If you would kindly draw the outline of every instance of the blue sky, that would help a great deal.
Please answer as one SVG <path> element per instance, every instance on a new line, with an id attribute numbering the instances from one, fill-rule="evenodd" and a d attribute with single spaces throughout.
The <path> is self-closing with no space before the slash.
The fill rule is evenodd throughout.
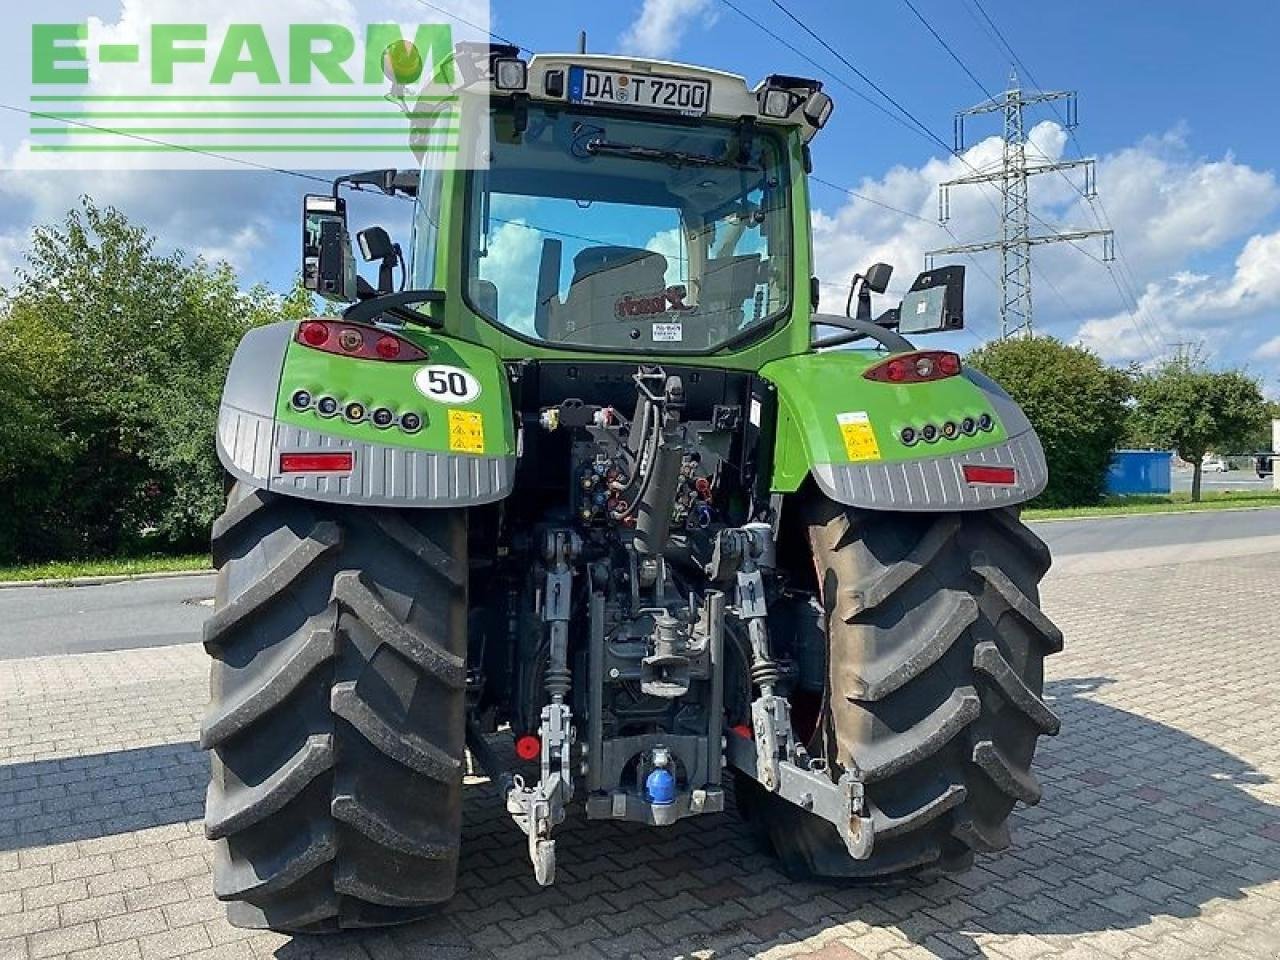
<path id="1" fill-rule="evenodd" d="M 1040 84 L 1080 91 L 1078 144 L 1068 144 L 1050 111 L 1029 116 L 1036 148 L 1051 158 L 1074 155 L 1077 145 L 1099 160 L 1098 188 L 1125 258 L 1114 266 L 1123 293 L 1105 268 L 1071 247 L 1036 251 L 1037 317 L 1041 330 L 1089 344 L 1116 362 L 1149 362 L 1177 342 L 1202 340 L 1216 362 L 1246 365 L 1280 396 L 1280 127 L 1273 120 L 1280 73 L 1273 47 L 1280 30 L 1280 6 L 1266 0 L 1142 3 L 978 0 Z M 899 283 L 920 271 L 923 250 L 953 241 L 936 226 L 936 181 L 969 172 L 931 140 L 892 121 L 847 88 L 884 101 L 768 0 L 731 0 L 805 55 L 800 56 L 747 21 L 722 0 L 613 0 L 606 2 L 494 0 L 492 29 L 538 51 L 573 49 L 579 29 L 587 29 L 591 50 L 664 56 L 744 74 L 752 82 L 771 72 L 820 76 L 838 102 L 835 117 L 814 146 L 819 176 L 922 218 L 915 220 L 822 186 L 813 188 L 820 272 L 835 282 L 877 258 L 897 263 Z M 53 219 L 87 189 L 154 228 L 164 244 L 231 260 L 245 279 L 285 286 L 297 267 L 297 212 L 306 183 L 259 173 L 56 176 L 0 172 L 0 274 L 7 274 L 22 253 L 31 222 Z M 986 96 L 916 18 L 906 0 L 779 0 L 948 143 L 954 113 Z M 1003 90 L 1011 61 L 972 0 L 910 0 L 989 90 Z M 1033 180 L 1033 203 L 1043 220 L 1066 226 L 1094 226 L 1094 213 L 1061 178 Z M 972 189 L 954 195 L 951 228 L 965 241 L 992 236 L 996 224 L 990 194 Z M 993 283 L 971 263 L 969 285 L 970 345 L 996 332 Z M 998 157 L 995 117 L 971 125 L 969 164 L 980 165 Z M 355 214 L 385 219 L 384 207 L 361 205 Z M 983 256 L 980 268 L 995 276 L 995 254 Z"/>

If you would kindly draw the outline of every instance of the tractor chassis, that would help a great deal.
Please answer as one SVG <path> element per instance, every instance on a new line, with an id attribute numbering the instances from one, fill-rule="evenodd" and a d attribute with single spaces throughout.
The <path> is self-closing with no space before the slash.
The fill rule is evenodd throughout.
<path id="1" fill-rule="evenodd" d="M 793 735 L 788 701 L 772 692 L 778 673 L 770 651 L 762 575 L 773 559 L 773 532 L 766 524 L 721 531 L 708 575 L 714 582 L 732 577 L 736 586 L 732 608 L 722 590 L 707 590 L 698 619 L 685 634 L 659 636 L 663 624 L 655 625 L 652 654 L 643 661 L 687 662 L 690 674 L 705 676 L 709 686 L 708 722 L 705 734 L 605 737 L 602 726 L 605 685 L 621 680 L 635 660 L 615 655 L 606 642 L 605 595 L 594 588 L 589 599 L 589 717 L 585 741 L 580 740 L 568 702 L 570 671 L 566 662 L 573 576 L 571 566 L 582 546 L 576 532 L 566 528 L 544 533 L 543 558 L 547 562 L 541 616 L 550 641 L 551 659 L 547 686 L 552 701 L 540 712 L 540 780 L 529 786 L 521 775 L 504 768 L 473 727 L 470 739 L 476 759 L 503 792 L 507 811 L 528 838 L 528 851 L 538 884 L 552 885 L 556 870 L 554 827 L 563 822 L 579 776 L 585 780 L 588 820 L 624 820 L 663 828 L 691 816 L 724 811 L 723 769 L 726 764 L 782 799 L 832 824 L 853 859 L 870 858 L 874 835 L 861 781 L 850 771 L 833 781 L 824 759 L 811 757 Z M 730 614 L 745 625 L 751 642 L 752 674 L 762 692 L 751 705 L 752 728 L 723 729 L 725 618 Z M 688 786 L 657 798 L 644 789 L 644 770 L 664 769 L 677 759 Z M 643 757 L 638 789 L 625 787 L 626 769 L 638 755 Z"/>

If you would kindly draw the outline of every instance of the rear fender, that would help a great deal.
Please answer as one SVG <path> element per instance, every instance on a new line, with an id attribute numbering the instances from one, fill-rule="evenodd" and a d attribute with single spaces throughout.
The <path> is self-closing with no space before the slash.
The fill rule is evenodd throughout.
<path id="1" fill-rule="evenodd" d="M 919 384 L 891 384 L 867 380 L 861 375 L 886 355 L 869 351 L 834 351 L 786 358 L 767 364 L 760 372 L 778 391 L 778 412 L 772 484 L 775 493 L 795 492 L 809 475 L 829 497 L 848 506 L 892 511 L 948 511 L 979 510 L 1028 501 L 1042 492 L 1049 478 L 1041 444 L 1025 415 L 1000 387 L 979 372 L 966 369 L 959 376 Z M 920 432 L 927 423 L 941 429 L 949 422 L 960 428 L 968 417 L 977 420 L 984 412 L 991 417 L 991 428 L 967 434 L 958 429 L 955 438 L 906 445 L 901 438 L 906 427 Z M 1014 467 L 1018 481 L 1008 486 L 967 482 L 963 469 L 965 464 Z"/>
<path id="2" fill-rule="evenodd" d="M 219 411 L 216 449 L 223 466 L 236 478 L 252 486 L 300 498 L 365 506 L 450 507 L 484 504 L 505 498 L 512 490 L 516 462 L 516 434 L 508 383 L 500 360 L 486 348 L 416 331 L 403 336 L 426 350 L 430 358 L 418 363 L 391 363 L 332 355 L 296 343 L 297 323 L 284 322 L 253 329 L 242 340 L 229 371 Z M 349 450 L 354 454 L 352 472 L 337 474 L 298 474 L 281 472 L 281 454 Z M 418 386 L 428 382 L 423 371 L 428 366 L 443 366 L 466 373 L 480 392 L 464 402 L 443 403 Z M 368 418 L 350 423 L 341 411 L 354 401 L 370 412 L 382 406 L 396 413 L 397 423 L 381 430 Z M 316 400 L 331 396 L 339 405 L 338 415 L 326 418 L 317 411 Z M 407 411 L 421 416 L 422 429 L 411 433 L 401 427 L 398 418 Z M 295 410 L 291 398 L 302 389 L 314 399 L 308 410 Z"/>

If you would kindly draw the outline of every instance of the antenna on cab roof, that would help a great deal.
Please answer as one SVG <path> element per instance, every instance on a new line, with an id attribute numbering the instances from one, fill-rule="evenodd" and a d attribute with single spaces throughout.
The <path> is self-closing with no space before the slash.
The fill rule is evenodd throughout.
<path id="1" fill-rule="evenodd" d="M 584 29 L 579 31 L 578 46 L 578 54 L 587 54 L 587 33 Z"/>

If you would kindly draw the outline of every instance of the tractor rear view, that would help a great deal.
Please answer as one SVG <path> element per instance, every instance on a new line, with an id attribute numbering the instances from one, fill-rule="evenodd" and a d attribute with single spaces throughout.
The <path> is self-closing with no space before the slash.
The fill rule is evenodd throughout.
<path id="1" fill-rule="evenodd" d="M 215 887 L 238 925 L 310 932 L 414 921 L 451 897 L 458 869 L 467 749 L 501 792 L 539 883 L 555 882 L 557 827 L 575 804 L 591 819 L 635 821 L 656 828 L 725 810 L 727 780 L 791 876 L 876 882 L 964 869 L 977 853 L 1006 847 L 1011 808 L 1041 796 L 1030 766 L 1037 738 L 1059 727 L 1042 698 L 1043 660 L 1063 639 L 1037 606 L 1049 553 L 1017 514 L 1046 484 L 1044 457 L 1027 419 L 998 387 L 945 350 L 917 349 L 904 338 L 962 325 L 963 271 L 947 267 L 919 276 L 901 304 L 871 319 L 872 294 L 885 292 L 889 267 L 868 269 L 852 317 L 817 313 L 806 184 L 810 143 L 833 109 L 819 82 L 774 75 L 752 90 L 739 76 L 667 63 L 587 55 L 535 55 L 495 47 L 482 51 L 492 145 L 485 171 L 382 171 L 341 178 L 330 195 L 307 198 L 304 271 L 312 290 L 350 304 L 343 316 L 257 328 L 245 338 L 229 374 L 219 418 L 218 454 L 236 482 L 214 533 L 218 599 L 204 639 L 213 659 L 212 700 L 201 740 L 214 756 L 205 827 L 217 845 Z M 359 250 L 382 267 L 377 288 L 355 277 L 343 186 L 412 198 L 417 212 L 409 256 L 379 227 L 359 233 Z M 511 738 L 515 757 L 492 746 L 497 733 Z"/>

